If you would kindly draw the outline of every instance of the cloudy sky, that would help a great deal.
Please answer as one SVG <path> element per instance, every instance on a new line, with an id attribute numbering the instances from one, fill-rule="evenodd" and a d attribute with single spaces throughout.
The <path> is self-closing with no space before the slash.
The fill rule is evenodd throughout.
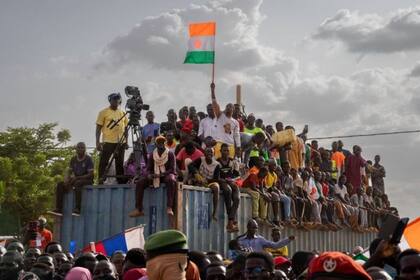
<path id="1" fill-rule="evenodd" d="M 106 96 L 115 91 L 123 92 L 125 85 L 140 86 L 145 102 L 149 103 L 161 121 L 169 108 L 179 108 L 185 104 L 193 105 L 202 110 L 209 101 L 209 65 L 182 65 L 187 45 L 187 26 L 189 22 L 215 20 L 217 24 L 216 55 L 216 90 L 221 102 L 234 101 L 234 86 L 241 83 L 247 112 L 253 112 L 268 124 L 280 120 L 299 129 L 308 123 L 311 137 L 416 129 L 420 129 L 420 7 L 416 7 L 417 1 L 399 0 L 346 1 L 332 0 L 321 1 L 227 0 L 193 1 L 180 0 L 168 1 L 163 0 L 145 1 L 136 0 L 116 1 L 5 0 L 0 3 L 0 95 L 0 130 L 10 126 L 34 126 L 42 122 L 59 122 L 60 126 L 71 130 L 74 142 L 81 140 L 91 145 L 94 143 L 94 125 L 97 112 L 107 105 Z M 401 213 L 410 217 L 420 216 L 420 182 L 417 163 L 420 152 L 420 134 L 349 139 L 344 141 L 348 147 L 357 143 L 363 147 L 365 158 L 372 159 L 375 154 L 381 154 L 387 171 L 386 187 L 393 204 L 399 207 Z M 330 141 L 322 141 L 322 145 L 329 146 Z"/>

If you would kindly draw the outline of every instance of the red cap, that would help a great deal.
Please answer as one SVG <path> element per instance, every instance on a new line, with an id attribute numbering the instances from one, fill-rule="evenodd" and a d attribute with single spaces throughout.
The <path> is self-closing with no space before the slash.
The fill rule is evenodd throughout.
<path id="1" fill-rule="evenodd" d="M 274 259 L 275 268 L 276 267 L 280 265 L 287 264 L 285 263 L 291 264 L 289 260 L 287 258 L 280 256 L 276 257 Z"/>
<path id="2" fill-rule="evenodd" d="M 340 252 L 327 252 L 322 254 L 318 257 L 312 260 L 309 266 L 308 275 L 308 279 L 317 279 L 317 277 L 325 276 L 334 277 L 345 279 L 362 280 L 373 280 L 364 269 L 361 265 L 356 262 L 350 257 Z"/>

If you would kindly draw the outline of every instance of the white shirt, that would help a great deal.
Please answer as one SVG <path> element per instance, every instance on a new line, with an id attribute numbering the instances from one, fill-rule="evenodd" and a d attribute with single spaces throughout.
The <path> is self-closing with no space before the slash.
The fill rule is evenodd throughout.
<path id="1" fill-rule="evenodd" d="M 229 118 L 224 114 L 226 113 L 221 113 L 221 114 L 218 119 L 217 117 L 216 126 L 217 124 L 216 130 L 215 137 L 214 137 L 216 141 L 224 143 L 231 145 L 236 145 L 234 146 L 239 147 L 241 146 L 239 125 L 238 121 L 233 118 Z"/>
<path id="2" fill-rule="evenodd" d="M 345 199 L 345 195 L 347 194 L 347 189 L 345 185 L 343 185 L 341 189 L 337 183 L 334 188 L 335 194 L 339 195 L 342 199 Z"/>
<path id="3" fill-rule="evenodd" d="M 210 136 L 215 139 L 217 127 L 217 119 L 215 118 L 206 117 L 200 121 L 198 135 L 199 136 L 203 135 L 204 138 Z"/>

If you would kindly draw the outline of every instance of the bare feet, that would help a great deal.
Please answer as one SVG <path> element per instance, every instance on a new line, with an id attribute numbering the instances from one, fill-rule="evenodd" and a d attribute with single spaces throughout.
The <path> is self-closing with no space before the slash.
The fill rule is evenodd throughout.
<path id="1" fill-rule="evenodd" d="M 144 212 L 137 209 L 134 210 L 129 213 L 129 217 L 133 217 L 131 218 L 137 217 L 144 216 Z"/>

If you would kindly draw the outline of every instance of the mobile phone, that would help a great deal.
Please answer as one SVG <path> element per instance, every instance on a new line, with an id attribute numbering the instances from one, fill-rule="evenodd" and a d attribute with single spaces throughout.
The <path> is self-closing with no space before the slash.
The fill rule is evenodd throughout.
<path id="1" fill-rule="evenodd" d="M 407 217 L 405 218 L 400 219 L 396 227 L 390 240 L 390 243 L 393 244 L 399 244 L 400 242 L 405 229 L 407 227 L 409 220 Z"/>
<path id="2" fill-rule="evenodd" d="M 399 222 L 400 222 L 400 218 L 394 215 L 389 214 L 384 217 L 384 219 L 382 225 L 378 234 L 378 238 L 385 240 L 390 240 L 392 237 L 397 227 Z"/>

